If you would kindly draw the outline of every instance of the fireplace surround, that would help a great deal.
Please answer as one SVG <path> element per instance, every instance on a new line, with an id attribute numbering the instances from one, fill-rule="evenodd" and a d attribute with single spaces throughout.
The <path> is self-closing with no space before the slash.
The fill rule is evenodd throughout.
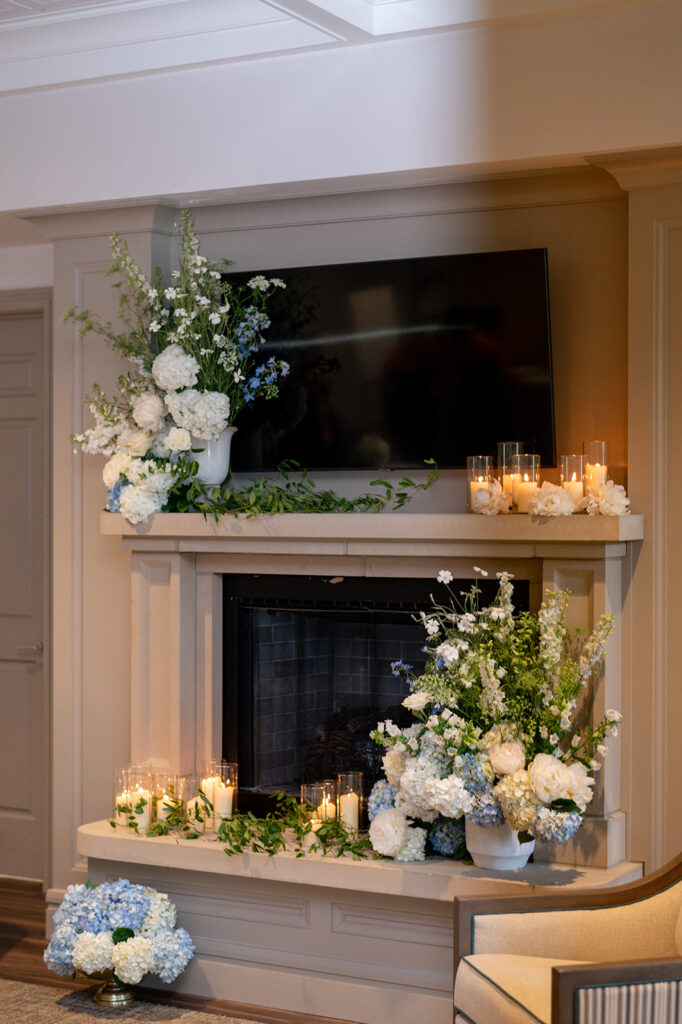
<path id="1" fill-rule="evenodd" d="M 517 890 L 537 885 L 598 886 L 626 881 L 641 874 L 641 866 L 626 861 L 626 815 L 621 807 L 620 744 L 613 743 L 585 823 L 573 841 L 563 847 L 536 846 L 535 862 L 521 876 L 499 875 L 440 859 L 414 865 L 290 855 L 226 857 L 219 844 L 204 840 L 193 843 L 169 837 L 150 840 L 112 832 L 104 822 L 81 826 L 78 843 L 94 882 L 122 875 L 169 892 L 197 945 L 197 956 L 181 981 L 183 991 L 367 1022 L 388 1018 L 406 1024 L 417 1014 L 438 1024 L 451 1020 L 451 896 Z M 223 669 L 229 641 L 223 632 L 223 575 L 409 580 L 433 580 L 440 569 L 449 568 L 457 580 L 470 580 L 473 563 L 493 574 L 504 569 L 527 583 L 529 608 L 536 610 L 546 588 L 571 590 L 568 620 L 590 629 L 603 612 L 614 612 L 617 628 L 591 701 L 595 719 L 622 701 L 622 617 L 634 556 L 643 534 L 642 516 L 543 519 L 525 516 L 406 514 L 297 515 L 209 520 L 194 515 L 159 515 L 149 524 L 133 528 L 119 516 L 102 513 L 101 531 L 120 538 L 131 554 L 131 759 L 167 764 L 174 772 L 189 772 L 223 750 Z"/>

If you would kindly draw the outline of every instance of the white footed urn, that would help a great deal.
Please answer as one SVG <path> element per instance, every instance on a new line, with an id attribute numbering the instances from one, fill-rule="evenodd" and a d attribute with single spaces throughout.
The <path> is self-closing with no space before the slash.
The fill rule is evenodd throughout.
<path id="1" fill-rule="evenodd" d="M 232 438 L 237 429 L 233 426 L 227 426 L 220 434 L 217 439 L 213 440 L 192 436 L 191 442 L 193 459 L 197 462 L 199 467 L 196 478 L 200 483 L 212 486 L 223 483 L 229 473 L 231 442 Z"/>
<path id="2" fill-rule="evenodd" d="M 516 831 L 506 824 L 484 828 L 470 822 L 467 817 L 465 821 L 465 836 L 467 849 L 477 867 L 496 870 L 517 870 L 524 867 L 535 847 L 535 841 L 520 842 Z"/>

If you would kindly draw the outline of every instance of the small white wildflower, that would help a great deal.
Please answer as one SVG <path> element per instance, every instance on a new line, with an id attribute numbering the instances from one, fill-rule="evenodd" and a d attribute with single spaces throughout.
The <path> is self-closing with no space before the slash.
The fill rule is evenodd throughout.
<path id="1" fill-rule="evenodd" d="M 451 583 L 454 577 L 452 573 L 448 570 L 440 570 L 436 577 L 438 582 L 446 585 Z"/>
<path id="2" fill-rule="evenodd" d="M 473 570 L 478 573 L 482 576 L 486 577 L 488 576 L 488 572 L 480 567 L 474 565 Z"/>

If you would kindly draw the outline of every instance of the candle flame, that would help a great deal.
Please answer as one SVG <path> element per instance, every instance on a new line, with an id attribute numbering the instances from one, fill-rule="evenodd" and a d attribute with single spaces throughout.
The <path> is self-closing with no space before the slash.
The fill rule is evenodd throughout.
<path id="1" fill-rule="evenodd" d="M 525 482 L 529 482 L 529 478 L 528 474 L 524 474 L 524 480 Z"/>
<path id="2" fill-rule="evenodd" d="M 571 479 L 572 479 L 572 482 L 576 482 L 577 478 L 577 476 L 575 472 L 574 472 Z"/>
<path id="3" fill-rule="evenodd" d="M 483 482 L 484 477 L 480 476 L 477 478 L 477 482 Z"/>

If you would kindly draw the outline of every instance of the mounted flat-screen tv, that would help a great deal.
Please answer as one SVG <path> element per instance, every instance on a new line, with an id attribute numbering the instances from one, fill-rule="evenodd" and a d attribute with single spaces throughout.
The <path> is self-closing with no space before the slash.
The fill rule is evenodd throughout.
<path id="1" fill-rule="evenodd" d="M 232 471 L 240 472 L 272 469 L 290 458 L 310 469 L 415 468 L 434 457 L 442 469 L 464 467 L 466 455 L 494 453 L 497 441 L 520 440 L 548 466 L 556 463 L 547 260 L 545 248 L 265 270 L 266 275 L 282 278 L 288 287 L 275 293 L 267 308 L 271 321 L 262 355 L 286 359 L 292 366 L 277 399 L 258 402 L 240 415 L 232 450 Z M 245 283 L 253 274 L 229 274 L 233 283 Z"/>

